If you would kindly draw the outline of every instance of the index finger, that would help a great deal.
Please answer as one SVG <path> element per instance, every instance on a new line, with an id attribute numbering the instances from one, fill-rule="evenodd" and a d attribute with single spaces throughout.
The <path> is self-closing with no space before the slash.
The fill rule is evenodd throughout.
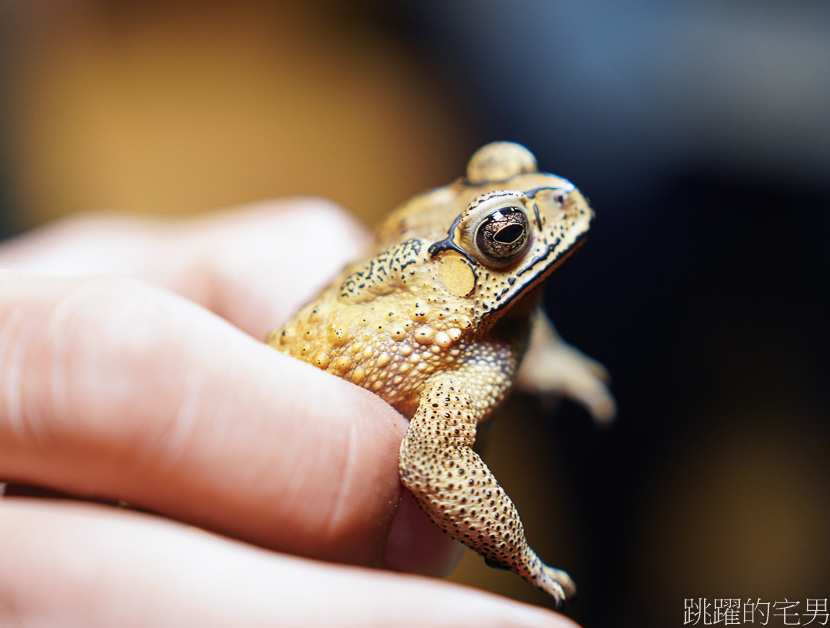
<path id="1" fill-rule="evenodd" d="M 335 204 L 315 197 L 260 201 L 183 220 L 111 213 L 78 214 L 0 245 L 0 267 L 52 275 L 117 275 L 140 279 L 171 290 L 214 311 L 259 340 L 282 323 L 342 269 L 362 253 L 371 238 L 365 228 Z"/>

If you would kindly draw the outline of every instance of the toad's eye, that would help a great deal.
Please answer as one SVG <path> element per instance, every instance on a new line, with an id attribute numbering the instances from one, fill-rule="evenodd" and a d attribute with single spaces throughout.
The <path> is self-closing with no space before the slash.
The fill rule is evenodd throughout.
<path id="1" fill-rule="evenodd" d="M 509 207 L 492 211 L 478 226 L 475 236 L 475 244 L 480 254 L 488 260 L 502 264 L 510 262 L 523 252 L 529 238 L 529 229 L 527 217 L 520 208 Z"/>

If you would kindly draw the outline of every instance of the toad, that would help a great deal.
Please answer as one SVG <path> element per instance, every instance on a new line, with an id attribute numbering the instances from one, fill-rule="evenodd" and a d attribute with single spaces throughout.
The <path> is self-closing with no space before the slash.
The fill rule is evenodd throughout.
<path id="1" fill-rule="evenodd" d="M 270 333 L 267 342 L 277 349 L 374 392 L 411 420 L 399 451 L 400 480 L 436 525 L 483 556 L 489 565 L 509 569 L 552 596 L 559 607 L 576 592 L 569 574 L 544 564 L 528 545 L 517 509 L 473 447 L 478 425 L 489 416 L 515 385 L 535 391 L 567 394 L 585 405 L 597 419 L 609 419 L 615 411 L 603 368 L 560 339 L 540 308 L 541 283 L 582 243 L 594 215 L 586 200 L 568 180 L 538 171 L 535 156 L 520 144 L 499 141 L 482 147 L 469 160 L 466 177 L 414 197 L 394 211 L 376 230 L 377 246 L 364 259 L 353 264 L 281 329 Z"/>

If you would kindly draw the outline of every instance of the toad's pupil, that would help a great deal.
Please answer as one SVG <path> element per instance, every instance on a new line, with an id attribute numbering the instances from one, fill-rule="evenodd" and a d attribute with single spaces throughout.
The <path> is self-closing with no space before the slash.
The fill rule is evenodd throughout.
<path id="1" fill-rule="evenodd" d="M 478 228 L 475 242 L 478 252 L 488 261 L 495 264 L 508 263 L 521 255 L 529 239 L 529 228 L 526 215 L 517 208 L 503 208 L 505 209 L 491 211 Z"/>
<path id="2" fill-rule="evenodd" d="M 516 241 L 523 235 L 524 227 L 519 224 L 511 224 L 498 231 L 494 236 L 494 240 L 504 244 L 509 244 Z"/>

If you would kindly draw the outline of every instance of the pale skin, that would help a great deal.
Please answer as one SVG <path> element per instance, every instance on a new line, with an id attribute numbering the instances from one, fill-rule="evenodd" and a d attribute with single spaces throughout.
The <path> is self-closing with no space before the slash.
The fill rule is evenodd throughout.
<path id="1" fill-rule="evenodd" d="M 116 498 L 162 514 L 163 518 L 81 502 L 68 503 L 7 497 L 0 499 L 0 624 L 83 626 L 140 625 L 291 625 L 574 626 L 560 615 L 429 578 L 360 567 L 369 566 L 426 574 L 442 573 L 458 551 L 400 491 L 398 450 L 407 422 L 374 394 L 267 348 L 260 341 L 276 321 L 286 319 L 365 246 L 366 233 L 329 204 L 308 200 L 261 204 L 190 221 L 161 222 L 97 216 L 72 220 L 0 245 L 0 397 L 0 479 L 49 487 L 84 497 Z M 304 256 L 302 233 L 314 228 L 324 255 Z M 180 522 L 223 534 L 220 538 Z"/>

